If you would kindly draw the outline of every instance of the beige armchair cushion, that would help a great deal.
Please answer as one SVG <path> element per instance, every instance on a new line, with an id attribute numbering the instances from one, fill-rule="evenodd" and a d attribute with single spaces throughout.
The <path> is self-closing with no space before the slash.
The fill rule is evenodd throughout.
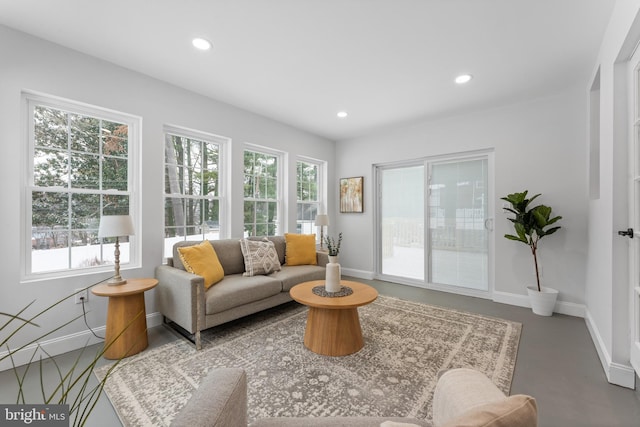
<path id="1" fill-rule="evenodd" d="M 535 399 L 526 395 L 513 395 L 513 396 L 479 406 L 466 412 L 442 425 L 442 427 L 537 427 L 537 407 Z"/>
<path id="2" fill-rule="evenodd" d="M 506 426 L 515 427 L 537 427 L 537 406 L 534 398 L 524 395 L 507 396 L 495 386 L 487 376 L 480 372 L 472 369 L 460 368 L 450 370 L 441 375 L 434 392 L 433 407 L 433 421 L 434 427 L 473 427 L 477 426 L 492 427 Z"/>

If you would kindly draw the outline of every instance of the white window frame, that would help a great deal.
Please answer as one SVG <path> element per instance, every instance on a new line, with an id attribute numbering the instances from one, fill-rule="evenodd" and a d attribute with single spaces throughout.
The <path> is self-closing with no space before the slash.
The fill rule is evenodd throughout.
<path id="1" fill-rule="evenodd" d="M 173 197 L 177 197 L 186 199 L 189 198 L 201 200 L 207 199 L 212 200 L 218 200 L 219 206 L 219 238 L 223 238 L 229 236 L 229 231 L 227 199 L 227 190 L 228 176 L 230 172 L 227 166 L 226 158 L 231 139 L 227 137 L 173 125 L 165 125 L 163 128 L 163 142 L 166 143 L 166 138 L 171 135 L 197 140 L 217 145 L 218 147 L 218 196 L 186 196 L 180 193 L 168 193 L 165 191 L 166 187 L 166 145 L 163 151 L 163 240 L 165 246 L 163 255 L 164 259 L 173 255 L 168 249 L 165 241 L 164 232 L 166 225 L 166 217 L 164 211 L 167 198 Z M 188 236 L 183 236 L 185 241 Z"/>
<path id="2" fill-rule="evenodd" d="M 142 235 L 140 207 L 140 168 L 139 161 L 142 121 L 141 117 L 80 102 L 31 91 L 22 91 L 23 127 L 27 141 L 24 152 L 22 182 L 22 205 L 21 226 L 23 237 L 21 244 L 21 282 L 25 282 L 113 271 L 113 264 L 106 264 L 95 266 L 70 268 L 50 271 L 32 272 L 32 193 L 40 188 L 57 191 L 56 187 L 36 187 L 34 180 L 34 161 L 35 139 L 34 112 L 37 105 L 76 114 L 126 124 L 128 128 L 127 161 L 127 191 L 107 190 L 90 190 L 59 187 L 60 192 L 75 194 L 123 195 L 129 198 L 129 214 L 132 218 L 135 232 L 138 236 Z M 142 240 L 134 235 L 129 237 L 129 261 L 120 264 L 122 270 L 141 267 Z"/>
<path id="3" fill-rule="evenodd" d="M 284 216 L 285 208 L 283 201 L 283 193 L 284 173 L 286 165 L 286 154 L 283 152 L 259 145 L 245 142 L 242 153 L 242 175 L 244 181 L 244 156 L 246 151 L 250 151 L 275 157 L 277 158 L 278 165 L 276 173 L 277 182 L 276 189 L 277 198 L 275 201 L 277 205 L 276 214 L 277 220 L 275 223 L 276 229 L 274 235 L 280 235 L 284 233 L 285 227 L 284 229 L 285 220 Z M 243 187 L 242 202 L 243 210 L 243 218 L 242 222 L 243 226 L 243 235 L 245 226 L 244 217 L 244 203 L 247 201 L 259 202 L 257 201 L 273 201 L 269 199 L 264 199 L 248 198 L 244 196 L 244 184 Z"/>
<path id="4" fill-rule="evenodd" d="M 310 221 L 299 220 L 297 217 L 298 205 L 303 204 L 316 204 L 318 214 L 326 214 L 326 168 L 327 162 L 303 156 L 298 156 L 296 159 L 296 188 L 295 192 L 296 196 L 296 229 L 300 222 L 304 223 L 306 222 L 311 223 L 313 228 L 315 225 L 315 217 Z M 305 201 L 300 201 L 297 197 L 298 193 L 297 188 L 298 183 L 297 168 L 299 162 L 310 164 L 317 166 L 317 201 L 313 202 Z M 316 239 L 319 244 L 320 239 L 319 234 L 317 234 Z"/>

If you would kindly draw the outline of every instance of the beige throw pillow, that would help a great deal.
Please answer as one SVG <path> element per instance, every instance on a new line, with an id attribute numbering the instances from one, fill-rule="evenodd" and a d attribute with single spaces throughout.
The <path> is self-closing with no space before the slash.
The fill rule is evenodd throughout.
<path id="1" fill-rule="evenodd" d="M 242 254 L 244 258 L 245 268 L 243 276 L 266 275 L 276 271 L 281 271 L 281 266 L 274 243 L 265 238 L 263 241 L 259 241 L 244 239 L 240 240 Z"/>

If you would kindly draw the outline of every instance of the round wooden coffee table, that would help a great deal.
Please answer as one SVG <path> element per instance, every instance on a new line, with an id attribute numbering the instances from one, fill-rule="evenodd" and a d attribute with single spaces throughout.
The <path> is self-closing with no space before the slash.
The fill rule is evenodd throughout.
<path id="1" fill-rule="evenodd" d="M 357 352 L 363 347 L 364 343 L 357 307 L 371 303 L 377 298 L 378 294 L 377 290 L 365 284 L 352 281 L 341 280 L 341 285 L 349 287 L 354 290 L 351 295 L 340 297 L 323 297 L 313 293 L 312 289 L 317 286 L 324 286 L 324 280 L 319 280 L 302 283 L 293 287 L 290 291 L 291 297 L 296 301 L 309 307 L 304 339 L 304 345 L 310 350 L 316 353 L 329 356 L 343 356 Z"/>
<path id="2" fill-rule="evenodd" d="M 152 278 L 128 279 L 124 285 L 116 285 L 100 284 L 92 288 L 92 294 L 109 297 L 105 338 L 105 350 L 103 356 L 107 359 L 118 359 L 130 356 L 140 352 L 148 346 L 148 341 L 144 292 L 158 285 L 158 280 Z"/>

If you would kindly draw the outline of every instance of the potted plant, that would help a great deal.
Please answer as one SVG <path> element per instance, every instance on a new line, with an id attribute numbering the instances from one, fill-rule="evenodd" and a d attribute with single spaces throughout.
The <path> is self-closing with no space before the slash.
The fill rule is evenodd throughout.
<path id="1" fill-rule="evenodd" d="M 329 262 L 326 266 L 325 286 L 325 290 L 330 293 L 335 293 L 341 290 L 340 280 L 341 276 L 341 268 L 338 262 L 338 256 L 342 239 L 342 233 L 339 233 L 337 242 L 329 236 L 325 237 L 325 242 L 327 246 Z"/>
<path id="2" fill-rule="evenodd" d="M 0 348 L 7 351 L 0 355 L 0 362 L 9 359 L 17 384 L 17 397 L 15 403 L 21 405 L 41 404 L 52 405 L 68 405 L 68 421 L 70 426 L 84 426 L 99 400 L 108 377 L 119 364 L 121 359 L 117 360 L 108 370 L 102 379 L 94 386 L 90 382 L 93 377 L 93 371 L 111 344 L 107 344 L 93 356 L 83 357 L 86 347 L 82 348 L 69 369 L 64 369 L 54 356 L 49 355 L 38 343 L 83 316 L 79 315 L 67 321 L 61 321 L 61 325 L 51 325 L 42 332 L 34 331 L 36 336 L 24 344 L 18 344 L 12 347 L 12 339 L 24 329 L 39 328 L 38 319 L 55 308 L 59 308 L 74 296 L 91 288 L 95 284 L 79 290 L 53 303 L 44 309 L 32 315 L 27 314 L 28 310 L 36 301 L 32 301 L 16 313 L 0 312 Z M 33 374 L 38 377 L 39 389 L 30 390 L 37 396 L 28 395 L 25 385 Z M 27 363 L 22 367 L 16 366 L 14 357 L 19 353 L 32 351 Z M 45 377 L 44 363 L 49 363 L 55 368 L 53 378 Z M 39 352 L 50 358 L 45 362 L 42 356 L 36 357 Z"/>
<path id="3" fill-rule="evenodd" d="M 544 205 L 539 205 L 529 208 L 531 202 L 541 195 L 539 194 L 527 199 L 528 190 L 523 192 L 510 194 L 500 199 L 511 203 L 511 208 L 504 208 L 516 216 L 508 219 L 513 223 L 516 234 L 505 234 L 505 238 L 523 243 L 529 246 L 533 256 L 537 283 L 537 288 L 529 286 L 527 290 L 533 312 L 540 315 L 551 316 L 559 292 L 552 288 L 541 286 L 537 254 L 539 240 L 546 236 L 554 233 L 562 227 L 558 226 L 547 228 L 563 218 L 559 216 L 552 217 L 552 208 Z"/>
<path id="4" fill-rule="evenodd" d="M 329 236 L 325 237 L 325 241 L 327 248 L 329 259 L 329 261 L 333 263 L 337 263 L 337 259 L 340 249 L 342 238 L 342 232 L 339 232 L 337 244 L 333 238 Z"/>

